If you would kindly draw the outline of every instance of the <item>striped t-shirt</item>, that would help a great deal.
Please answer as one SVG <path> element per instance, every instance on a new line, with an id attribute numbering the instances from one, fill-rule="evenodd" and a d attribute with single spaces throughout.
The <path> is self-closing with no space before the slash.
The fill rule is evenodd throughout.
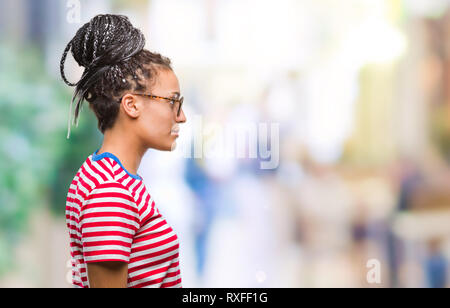
<path id="1" fill-rule="evenodd" d="M 108 152 L 97 154 L 98 150 L 89 155 L 76 174 L 69 187 L 66 204 L 66 221 L 70 236 L 70 248 L 72 268 L 72 284 L 81 287 L 89 287 L 86 263 L 104 261 L 122 261 L 128 263 L 128 287 L 181 287 L 181 277 L 179 265 L 179 242 L 176 234 L 159 211 L 140 176 L 129 173 L 123 166 L 116 156 Z"/>

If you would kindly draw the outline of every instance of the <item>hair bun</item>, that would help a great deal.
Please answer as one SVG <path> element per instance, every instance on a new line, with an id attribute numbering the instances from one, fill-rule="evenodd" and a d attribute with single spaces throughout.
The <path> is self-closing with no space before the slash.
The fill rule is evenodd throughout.
<path id="1" fill-rule="evenodd" d="M 123 15 L 118 15 L 107 14 L 103 15 L 97 15 L 79 29 L 73 39 L 69 42 L 64 51 L 61 61 L 61 75 L 66 84 L 73 86 L 84 82 L 88 82 L 96 70 L 113 65 L 121 61 L 125 61 L 143 49 L 145 44 L 145 39 L 143 33 L 132 25 L 127 17 Z M 64 73 L 64 64 L 67 53 L 69 49 L 78 64 L 86 69 L 79 82 L 75 84 L 68 82 Z"/>

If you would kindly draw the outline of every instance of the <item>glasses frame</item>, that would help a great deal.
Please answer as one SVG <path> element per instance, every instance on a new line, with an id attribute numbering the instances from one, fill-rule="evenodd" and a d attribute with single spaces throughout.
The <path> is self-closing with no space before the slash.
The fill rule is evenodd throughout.
<path id="1" fill-rule="evenodd" d="M 154 99 L 163 99 L 167 101 L 171 102 L 172 106 L 177 102 L 179 102 L 179 106 L 177 112 L 177 117 L 179 117 L 182 106 L 184 99 L 183 95 L 179 98 L 171 98 L 149 94 L 135 93 L 131 93 L 129 94 L 140 96 L 148 97 Z M 119 104 L 121 102 L 122 98 L 119 100 Z"/>

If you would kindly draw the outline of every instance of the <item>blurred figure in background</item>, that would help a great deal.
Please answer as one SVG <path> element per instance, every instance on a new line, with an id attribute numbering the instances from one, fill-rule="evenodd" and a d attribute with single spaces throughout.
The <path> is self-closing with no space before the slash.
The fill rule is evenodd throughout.
<path id="1" fill-rule="evenodd" d="M 429 287 L 434 288 L 442 288 L 447 287 L 448 282 L 447 278 L 448 274 L 448 261 L 446 257 L 442 251 L 442 240 L 438 238 L 432 238 L 428 243 L 428 254 L 427 254 L 424 266 L 425 266 L 427 282 Z"/>

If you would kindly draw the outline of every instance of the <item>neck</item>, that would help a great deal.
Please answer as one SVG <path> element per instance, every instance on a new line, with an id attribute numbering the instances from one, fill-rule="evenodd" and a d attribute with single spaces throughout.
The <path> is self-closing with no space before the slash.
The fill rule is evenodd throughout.
<path id="1" fill-rule="evenodd" d="M 101 154 L 105 152 L 109 152 L 113 154 L 118 157 L 122 164 L 127 170 L 133 174 L 136 174 L 143 156 L 147 149 L 143 147 L 137 140 L 129 136 L 129 134 L 125 135 L 124 133 L 126 130 L 115 129 L 110 129 L 104 132 L 104 139 L 102 145 L 97 154 Z"/>

